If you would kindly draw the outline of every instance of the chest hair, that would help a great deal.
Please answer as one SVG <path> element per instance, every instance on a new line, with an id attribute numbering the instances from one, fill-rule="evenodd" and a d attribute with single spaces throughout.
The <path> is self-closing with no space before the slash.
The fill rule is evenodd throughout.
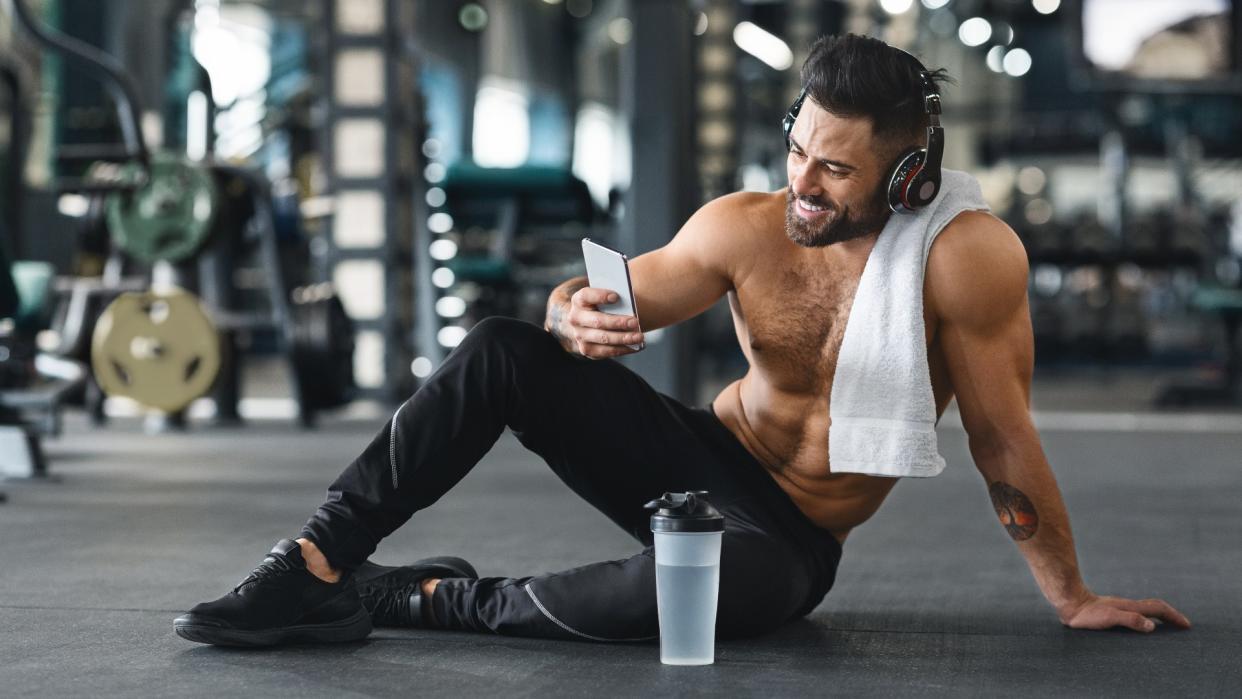
<path id="1" fill-rule="evenodd" d="M 785 388 L 798 388 L 817 392 L 830 390 L 833 372 L 861 274 L 786 268 L 776 272 L 770 290 L 761 294 L 761 302 L 748 316 L 751 348 L 756 362 Z"/>

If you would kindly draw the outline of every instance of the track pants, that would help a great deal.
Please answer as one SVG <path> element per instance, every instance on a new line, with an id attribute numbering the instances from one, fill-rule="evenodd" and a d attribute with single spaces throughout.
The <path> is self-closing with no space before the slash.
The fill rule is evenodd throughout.
<path id="1" fill-rule="evenodd" d="M 639 376 L 615 360 L 590 360 L 567 353 L 551 335 L 534 324 L 496 316 L 479 322 L 428 381 L 399 409 L 359 457 L 331 484 L 326 501 L 307 523 L 301 535 L 315 542 L 335 567 L 353 570 L 373 552 L 380 540 L 447 493 L 489 451 L 506 427 L 529 449 L 539 455 L 568 486 L 646 547 L 630 558 L 593 563 L 562 572 L 514 578 L 442 579 L 430 601 L 438 627 L 512 635 L 596 641 L 639 641 L 658 637 L 654 557 L 646 502 L 668 491 L 704 490 L 725 517 L 717 632 L 722 639 L 765 633 L 812 610 L 832 586 L 841 553 L 839 541 L 807 519 L 754 458 L 708 408 L 690 408 L 656 391 Z"/>

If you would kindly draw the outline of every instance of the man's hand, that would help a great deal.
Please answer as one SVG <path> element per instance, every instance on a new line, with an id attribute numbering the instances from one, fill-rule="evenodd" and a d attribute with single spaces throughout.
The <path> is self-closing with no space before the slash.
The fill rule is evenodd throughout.
<path id="1" fill-rule="evenodd" d="M 566 350 L 594 360 L 625 355 L 638 351 L 627 345 L 639 345 L 644 341 L 637 317 L 606 314 L 595 309 L 598 305 L 615 302 L 618 296 L 609 290 L 584 286 L 573 292 L 568 303 L 550 302 L 546 328 L 559 339 Z"/>
<path id="2" fill-rule="evenodd" d="M 1156 627 L 1155 619 L 1187 630 L 1191 625 L 1187 618 L 1162 600 L 1156 599 L 1133 600 L 1119 597 L 1096 595 L 1090 592 L 1088 597 L 1067 609 L 1058 612 L 1062 623 L 1071 628 L 1082 629 L 1106 629 L 1120 626 L 1143 632 L 1152 632 Z"/>

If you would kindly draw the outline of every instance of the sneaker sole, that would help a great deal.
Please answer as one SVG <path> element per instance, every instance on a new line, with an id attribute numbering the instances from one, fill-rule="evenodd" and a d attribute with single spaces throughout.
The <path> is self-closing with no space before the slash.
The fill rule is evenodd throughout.
<path id="1" fill-rule="evenodd" d="M 177 635 L 186 640 L 205 644 L 238 647 L 262 647 L 290 643 L 335 643 L 357 641 L 366 638 L 372 630 L 370 615 L 363 608 L 347 618 L 333 623 L 287 626 L 274 629 L 254 630 L 236 629 L 205 624 L 185 623 L 174 623 L 174 629 Z"/>

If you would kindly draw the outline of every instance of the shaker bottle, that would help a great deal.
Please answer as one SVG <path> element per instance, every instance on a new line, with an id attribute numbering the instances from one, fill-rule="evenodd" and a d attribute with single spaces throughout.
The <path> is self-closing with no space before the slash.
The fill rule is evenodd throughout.
<path id="1" fill-rule="evenodd" d="M 645 508 L 657 510 L 650 518 L 655 547 L 657 600 L 662 663 L 673 665 L 704 665 L 713 664 L 722 535 L 724 528 L 724 518 L 706 499 L 707 491 L 691 491 L 682 493 L 668 493 L 646 504 Z"/>

